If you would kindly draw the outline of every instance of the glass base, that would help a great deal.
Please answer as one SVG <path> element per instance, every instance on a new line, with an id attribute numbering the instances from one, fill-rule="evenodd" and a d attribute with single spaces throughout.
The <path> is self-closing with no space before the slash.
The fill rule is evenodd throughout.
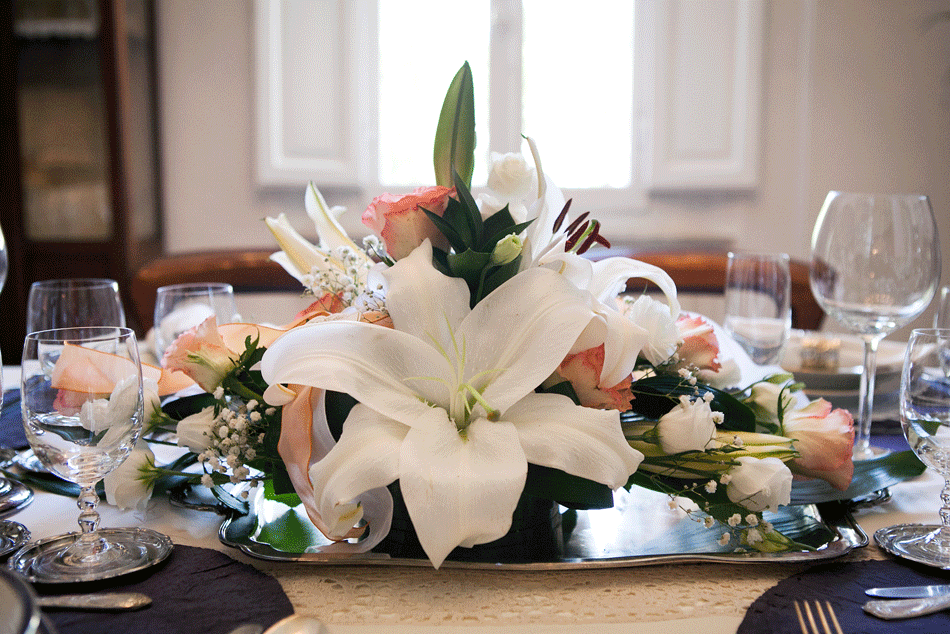
<path id="1" fill-rule="evenodd" d="M 856 445 L 853 449 L 852 457 L 853 461 L 869 460 L 881 457 L 893 452 L 889 449 L 880 447 L 870 446 L 867 451 L 860 451 Z"/>
<path id="2" fill-rule="evenodd" d="M 171 541 L 167 536 L 149 529 L 132 528 L 99 529 L 96 533 L 100 541 L 95 553 L 73 547 L 80 538 L 80 533 L 71 533 L 49 538 L 30 544 L 19 551 L 11 558 L 10 566 L 23 574 L 33 583 L 68 583 L 101 580 L 128 574 L 150 567 L 166 559 L 173 549 Z"/>
<path id="3" fill-rule="evenodd" d="M 879 547 L 891 554 L 918 563 L 950 571 L 950 529 L 935 525 L 903 524 L 880 529 L 874 533 L 875 540 Z"/>

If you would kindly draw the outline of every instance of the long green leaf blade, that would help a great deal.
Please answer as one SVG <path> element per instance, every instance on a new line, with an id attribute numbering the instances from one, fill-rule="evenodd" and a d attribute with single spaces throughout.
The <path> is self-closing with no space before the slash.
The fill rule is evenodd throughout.
<path id="1" fill-rule="evenodd" d="M 473 80 L 470 66 L 467 60 L 455 76 L 446 94 L 436 132 L 434 147 L 434 166 L 437 185 L 449 187 L 454 186 L 453 171 L 458 172 L 467 186 L 470 186 L 474 165 L 475 131 L 474 98 Z"/>

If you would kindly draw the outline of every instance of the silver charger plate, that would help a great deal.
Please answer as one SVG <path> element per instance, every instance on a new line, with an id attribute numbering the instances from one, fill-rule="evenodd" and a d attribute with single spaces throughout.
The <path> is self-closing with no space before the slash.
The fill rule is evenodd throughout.
<path id="1" fill-rule="evenodd" d="M 629 491 L 615 491 L 615 508 L 589 511 L 569 511 L 562 508 L 560 533 L 555 556 L 548 559 L 513 561 L 444 561 L 443 567 L 478 569 L 535 570 L 612 568 L 677 563 L 713 562 L 735 564 L 817 561 L 839 557 L 868 544 L 868 537 L 852 519 L 848 502 L 783 507 L 779 513 L 766 514 L 766 519 L 789 537 L 810 545 L 813 549 L 779 553 L 737 552 L 735 544 L 723 547 L 717 543 L 722 530 L 706 529 L 701 523 L 669 508 L 669 498 L 662 494 L 635 487 Z M 310 522 L 302 505 L 291 507 L 259 495 L 252 497 L 251 512 L 244 516 L 232 516 L 223 522 L 219 531 L 220 541 L 253 557 L 275 561 L 300 562 L 323 565 L 432 566 L 427 560 L 397 558 L 375 552 L 347 556 L 315 552 L 319 547 L 330 543 Z"/>
<path id="2" fill-rule="evenodd" d="M 11 570 L 0 567 L 0 632 L 14 634 L 36 634 L 42 631 L 42 614 L 35 594 L 29 584 L 21 577 Z"/>
<path id="3" fill-rule="evenodd" d="M 14 513 L 30 503 L 33 498 L 33 492 L 26 486 L 21 483 L 6 478 L 0 477 L 0 518 Z"/>
<path id="4" fill-rule="evenodd" d="M 927 566 L 944 570 L 950 570 L 950 558 L 943 561 L 934 561 L 926 558 L 917 553 L 907 550 L 901 546 L 900 540 L 919 535 L 922 529 L 929 531 L 938 529 L 937 525 L 900 524 L 879 529 L 873 534 L 876 544 L 882 549 L 890 554 L 903 559 Z"/>
<path id="5" fill-rule="evenodd" d="M 105 539 L 114 538 L 127 539 L 145 550 L 145 556 L 143 560 L 133 565 L 101 572 L 95 571 L 83 574 L 74 574 L 55 576 L 37 573 L 32 564 L 39 554 L 66 546 L 76 540 L 79 534 L 75 532 L 48 538 L 31 543 L 18 550 L 10 559 L 8 566 L 21 574 L 32 583 L 51 584 L 65 584 L 98 581 L 132 574 L 156 565 L 167 559 L 173 549 L 173 544 L 167 536 L 154 530 L 135 527 L 137 528 L 109 528 L 96 530 Z"/>
<path id="6" fill-rule="evenodd" d="M 24 546 L 30 539 L 31 535 L 29 531 L 20 523 L 8 520 L 0 520 L 0 559 L 5 558 L 6 555 Z"/>

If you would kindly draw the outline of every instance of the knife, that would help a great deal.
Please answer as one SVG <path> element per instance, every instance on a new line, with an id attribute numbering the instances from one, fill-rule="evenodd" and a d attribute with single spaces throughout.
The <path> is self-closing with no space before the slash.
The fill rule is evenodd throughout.
<path id="1" fill-rule="evenodd" d="M 886 598 L 921 598 L 950 595 L 950 585 L 926 585 L 922 586 L 891 587 L 871 588 L 865 591 L 865 595 Z"/>
<path id="2" fill-rule="evenodd" d="M 51 609 L 110 611 L 136 610 L 146 607 L 152 603 L 151 598 L 146 595 L 138 593 L 96 593 L 85 595 L 55 595 L 40 597 L 37 601 L 42 608 Z"/>

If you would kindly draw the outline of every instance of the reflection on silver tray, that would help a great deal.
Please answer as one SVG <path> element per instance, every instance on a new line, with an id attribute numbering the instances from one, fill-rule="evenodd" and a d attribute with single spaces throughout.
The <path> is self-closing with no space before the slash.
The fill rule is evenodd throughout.
<path id="1" fill-rule="evenodd" d="M 31 536 L 30 532 L 20 523 L 9 520 L 0 520 L 0 560 L 10 553 L 25 545 L 29 540 Z"/>
<path id="2" fill-rule="evenodd" d="M 33 498 L 33 492 L 26 486 L 18 482 L 0 477 L 0 518 L 12 514 L 23 507 L 29 504 Z"/>
<path id="3" fill-rule="evenodd" d="M 767 520 L 793 540 L 811 545 L 815 549 L 779 553 L 735 552 L 735 545 L 724 547 L 717 544 L 721 531 L 704 528 L 703 524 L 669 508 L 667 496 L 635 487 L 629 492 L 622 490 L 615 492 L 615 508 L 591 511 L 561 511 L 562 544 L 558 544 L 557 555 L 550 559 L 494 562 L 445 561 L 443 567 L 524 570 L 609 568 L 675 563 L 714 562 L 735 564 L 814 561 L 839 557 L 868 543 L 868 538 L 852 519 L 846 503 L 783 507 L 779 513 L 765 515 Z M 251 514 L 226 519 L 219 531 L 221 542 L 261 559 L 331 565 L 431 566 L 427 560 L 393 558 L 386 554 L 373 553 L 345 556 L 314 552 L 318 547 L 329 543 L 309 521 L 301 504 L 292 508 L 258 495 L 253 501 Z"/>

